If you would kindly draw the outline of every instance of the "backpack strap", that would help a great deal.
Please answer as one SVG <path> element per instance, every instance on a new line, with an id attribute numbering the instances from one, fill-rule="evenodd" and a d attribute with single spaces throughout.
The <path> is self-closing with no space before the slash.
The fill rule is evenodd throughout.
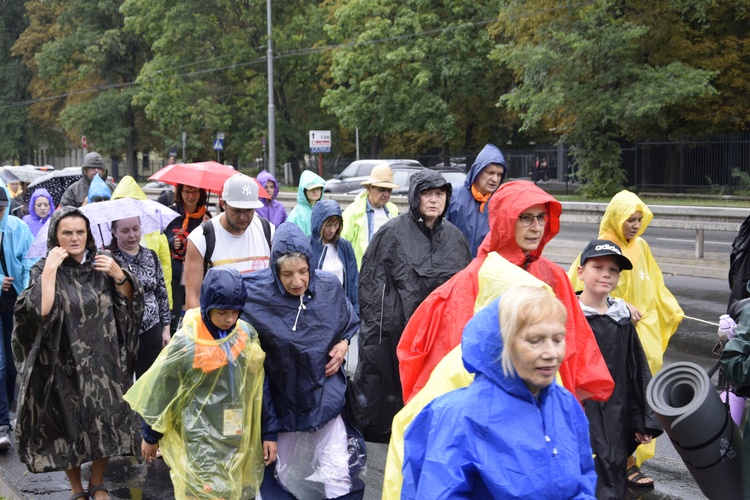
<path id="1" fill-rule="evenodd" d="M 211 260 L 215 246 L 215 230 L 212 221 L 210 219 L 201 223 L 203 230 L 206 246 L 204 254 L 204 276 L 213 265 Z"/>
<path id="2" fill-rule="evenodd" d="M 268 245 L 270 252 L 271 246 L 271 223 L 265 218 L 258 216 L 262 226 L 264 235 Z"/>

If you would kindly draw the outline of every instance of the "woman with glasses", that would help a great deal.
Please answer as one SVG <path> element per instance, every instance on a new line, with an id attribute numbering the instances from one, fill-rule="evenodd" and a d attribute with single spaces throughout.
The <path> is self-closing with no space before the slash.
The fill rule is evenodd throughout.
<path id="1" fill-rule="evenodd" d="M 548 284 L 569 313 L 566 324 L 568 349 L 560 374 L 564 385 L 581 400 L 592 397 L 598 400 L 606 400 L 614 387 L 606 365 L 565 271 L 556 264 L 541 255 L 545 246 L 560 230 L 561 203 L 529 181 L 514 181 L 503 185 L 495 193 L 489 203 L 490 230 L 479 249 L 477 256 L 470 265 L 430 295 L 417 310 L 404 330 L 398 349 L 401 380 L 405 403 L 427 382 L 432 370 L 443 357 L 460 343 L 462 330 L 474 313 L 474 304 L 479 292 L 478 275 L 487 254 L 494 252 Z"/>

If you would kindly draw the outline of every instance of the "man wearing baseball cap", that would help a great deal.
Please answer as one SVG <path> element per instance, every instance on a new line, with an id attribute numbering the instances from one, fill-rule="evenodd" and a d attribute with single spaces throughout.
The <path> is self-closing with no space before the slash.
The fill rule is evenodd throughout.
<path id="1" fill-rule="evenodd" d="M 183 277 L 186 293 L 186 309 L 199 307 L 200 288 L 206 271 L 209 267 L 227 266 L 236 269 L 242 274 L 270 267 L 271 243 L 274 227 L 267 220 L 255 215 L 255 210 L 263 206 L 259 199 L 259 185 L 255 179 L 240 173 L 231 177 L 225 181 L 220 199 L 220 205 L 224 211 L 216 217 L 204 222 L 189 234 Z"/>
<path id="2" fill-rule="evenodd" d="M 395 204 L 389 201 L 393 189 L 401 186 L 394 183 L 392 169 L 386 164 L 381 164 L 373 167 L 369 178 L 360 184 L 367 189 L 355 197 L 354 201 L 343 211 L 343 226 L 341 237 L 351 242 L 354 250 L 358 268 L 360 268 L 363 255 L 373 236 L 385 222 L 398 216 L 398 210 Z"/>

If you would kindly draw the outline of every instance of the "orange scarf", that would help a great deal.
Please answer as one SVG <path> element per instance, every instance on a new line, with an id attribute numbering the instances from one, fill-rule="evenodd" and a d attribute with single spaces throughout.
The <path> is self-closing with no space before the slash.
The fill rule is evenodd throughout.
<path id="1" fill-rule="evenodd" d="M 471 191 L 473 196 L 476 201 L 480 202 L 480 212 L 484 212 L 485 207 L 487 202 L 491 197 L 492 193 L 486 194 L 482 194 L 472 183 Z"/>
<path id="2" fill-rule="evenodd" d="M 202 370 L 207 373 L 226 365 L 228 361 L 225 350 L 221 347 L 216 339 L 214 339 L 201 319 L 198 319 L 197 336 L 193 365 L 193 368 Z M 247 338 L 247 334 L 238 325 L 237 339 L 231 347 L 231 352 L 235 360 L 243 350 L 245 346 Z"/>
<path id="3" fill-rule="evenodd" d="M 198 219 L 202 220 L 206 212 L 206 205 L 199 207 L 194 213 L 187 213 L 186 211 L 185 217 L 182 224 L 182 230 L 187 232 L 188 227 L 189 219 Z"/>

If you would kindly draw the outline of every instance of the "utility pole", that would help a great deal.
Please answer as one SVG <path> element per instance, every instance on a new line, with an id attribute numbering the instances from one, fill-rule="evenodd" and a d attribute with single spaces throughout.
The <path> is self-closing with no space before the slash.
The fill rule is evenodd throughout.
<path id="1" fill-rule="evenodd" d="M 275 177 L 276 160 L 275 141 L 275 112 L 273 88 L 273 59 L 272 36 L 272 0 L 267 0 L 267 35 L 268 39 L 267 44 L 268 102 L 268 136 L 269 158 L 268 171 Z"/>

